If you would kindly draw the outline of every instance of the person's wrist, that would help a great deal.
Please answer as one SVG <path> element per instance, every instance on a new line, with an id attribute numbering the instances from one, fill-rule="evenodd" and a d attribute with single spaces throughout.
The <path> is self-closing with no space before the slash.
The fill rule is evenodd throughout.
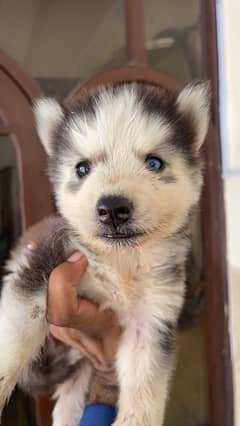
<path id="1" fill-rule="evenodd" d="M 115 371 L 109 371 L 105 372 L 95 371 L 93 375 L 88 396 L 87 401 L 87 405 L 94 404 L 102 404 L 112 406 L 116 406 L 118 399 L 118 393 L 119 391 Z"/>

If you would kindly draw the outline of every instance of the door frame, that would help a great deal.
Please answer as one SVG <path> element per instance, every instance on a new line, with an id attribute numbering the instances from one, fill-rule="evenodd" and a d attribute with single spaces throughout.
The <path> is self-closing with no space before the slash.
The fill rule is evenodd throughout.
<path id="1" fill-rule="evenodd" d="M 209 402 L 210 426 L 232 426 L 234 422 L 233 387 L 231 352 L 229 330 L 229 316 L 228 283 L 226 253 L 226 238 L 224 196 L 222 176 L 221 143 L 219 120 L 218 63 L 216 9 L 215 0 L 201 0 L 202 13 L 206 20 L 202 31 L 207 52 L 206 58 L 208 74 L 212 87 L 212 128 L 205 145 L 205 175 L 202 202 L 202 214 L 204 273 L 206 288 L 206 329 L 208 364 Z M 10 123 L 5 123 L 0 129 L 0 134 L 11 134 L 19 155 L 19 162 L 21 166 L 19 173 L 22 188 L 21 195 L 23 227 L 35 221 L 42 212 L 51 211 L 52 207 L 50 200 L 49 186 L 40 169 L 35 171 L 34 179 L 36 183 L 42 178 L 44 182 L 45 191 L 41 194 L 42 200 L 38 205 L 27 200 L 29 192 L 29 183 L 30 163 L 28 159 L 26 167 L 22 167 L 24 158 L 30 158 L 30 153 L 37 138 L 33 127 L 28 129 L 32 139 L 27 135 L 20 140 L 15 137 L 18 133 L 17 111 L 9 107 L 9 113 L 12 117 L 11 132 L 9 127 Z M 145 75 L 146 79 L 155 80 L 157 75 L 165 78 L 169 85 L 174 85 L 174 79 L 168 80 L 168 76 L 161 72 L 147 67 L 146 51 L 144 41 L 144 17 L 143 0 L 125 0 L 127 37 L 128 55 L 128 63 L 120 71 L 127 76 Z M 19 89 L 19 105 L 29 103 L 29 111 L 26 107 L 26 118 L 31 116 L 30 110 L 32 101 L 43 94 L 36 84 L 9 58 L 4 53 L 0 51 L 0 70 L 4 70 L 9 79 L 9 84 Z M 110 70 L 96 76 L 88 82 L 75 88 L 66 100 L 65 104 L 69 107 L 79 96 L 83 85 L 85 89 L 90 85 L 99 83 L 103 77 L 115 81 L 119 80 L 119 70 Z M 41 168 L 45 163 L 45 156 L 38 147 L 40 156 Z M 25 144 L 28 138 L 29 147 Z"/>
<path id="2" fill-rule="evenodd" d="M 216 0 L 205 0 L 202 4 L 202 12 L 206 19 L 203 31 L 203 41 L 207 47 L 207 56 L 206 56 L 208 75 L 211 82 L 212 96 L 212 112 L 213 134 L 205 148 L 205 182 L 202 199 L 203 223 L 203 244 L 204 268 L 206 280 L 207 302 L 206 309 L 207 319 L 206 330 L 208 353 L 210 419 L 210 426 L 227 426 L 234 425 L 234 406 L 232 360 L 230 339 L 229 298 L 229 289 L 227 264 L 226 231 L 224 194 L 223 178 L 219 105 L 219 81 L 218 58 L 216 6 Z"/>

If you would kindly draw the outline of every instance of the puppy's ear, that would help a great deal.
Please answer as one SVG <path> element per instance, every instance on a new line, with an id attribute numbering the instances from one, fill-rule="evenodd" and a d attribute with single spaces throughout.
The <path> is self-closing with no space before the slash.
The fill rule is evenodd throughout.
<path id="1" fill-rule="evenodd" d="M 55 142 L 55 134 L 57 127 L 60 123 L 64 115 L 64 113 L 61 107 L 58 102 L 53 99 L 47 98 L 43 98 L 36 101 L 34 105 L 34 112 L 38 134 L 43 145 L 48 155 L 51 156 L 53 152 L 53 146 Z"/>
<path id="2" fill-rule="evenodd" d="M 178 95 L 176 102 L 178 111 L 181 115 L 184 118 L 188 121 L 191 126 L 194 135 L 193 146 L 194 152 L 198 153 L 205 139 L 207 132 L 209 123 L 210 113 L 210 82 L 199 82 L 199 81 L 187 85 Z"/>

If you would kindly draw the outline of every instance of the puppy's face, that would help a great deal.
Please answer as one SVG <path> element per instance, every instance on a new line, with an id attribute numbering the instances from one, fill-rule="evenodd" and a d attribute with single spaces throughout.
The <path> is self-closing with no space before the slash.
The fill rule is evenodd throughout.
<path id="1" fill-rule="evenodd" d="M 114 247 L 121 248 L 136 244 L 141 245 L 150 239 L 165 238 L 173 234 L 186 222 L 190 210 L 198 202 L 201 186 L 201 166 L 199 156 L 199 150 L 205 138 L 208 126 L 208 87 L 205 83 L 188 86 L 175 96 L 152 87 L 133 85 L 123 85 L 116 88 L 106 88 L 91 96 L 71 113 L 64 113 L 60 106 L 53 100 L 38 100 L 35 110 L 39 135 L 50 157 L 50 176 L 54 186 L 58 209 L 71 225 L 82 240 L 92 247 L 103 250 Z"/>

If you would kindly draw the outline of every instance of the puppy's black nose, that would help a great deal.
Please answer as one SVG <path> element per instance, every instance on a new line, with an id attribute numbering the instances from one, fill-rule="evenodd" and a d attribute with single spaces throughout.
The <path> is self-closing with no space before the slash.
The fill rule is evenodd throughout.
<path id="1" fill-rule="evenodd" d="M 115 228 L 120 225 L 127 222 L 130 218 L 133 207 L 131 202 L 126 198 L 122 196 L 110 195 L 112 196 L 107 196 L 103 197 L 98 201 L 97 208 L 97 214 L 100 222 L 106 225 L 111 225 Z"/>

